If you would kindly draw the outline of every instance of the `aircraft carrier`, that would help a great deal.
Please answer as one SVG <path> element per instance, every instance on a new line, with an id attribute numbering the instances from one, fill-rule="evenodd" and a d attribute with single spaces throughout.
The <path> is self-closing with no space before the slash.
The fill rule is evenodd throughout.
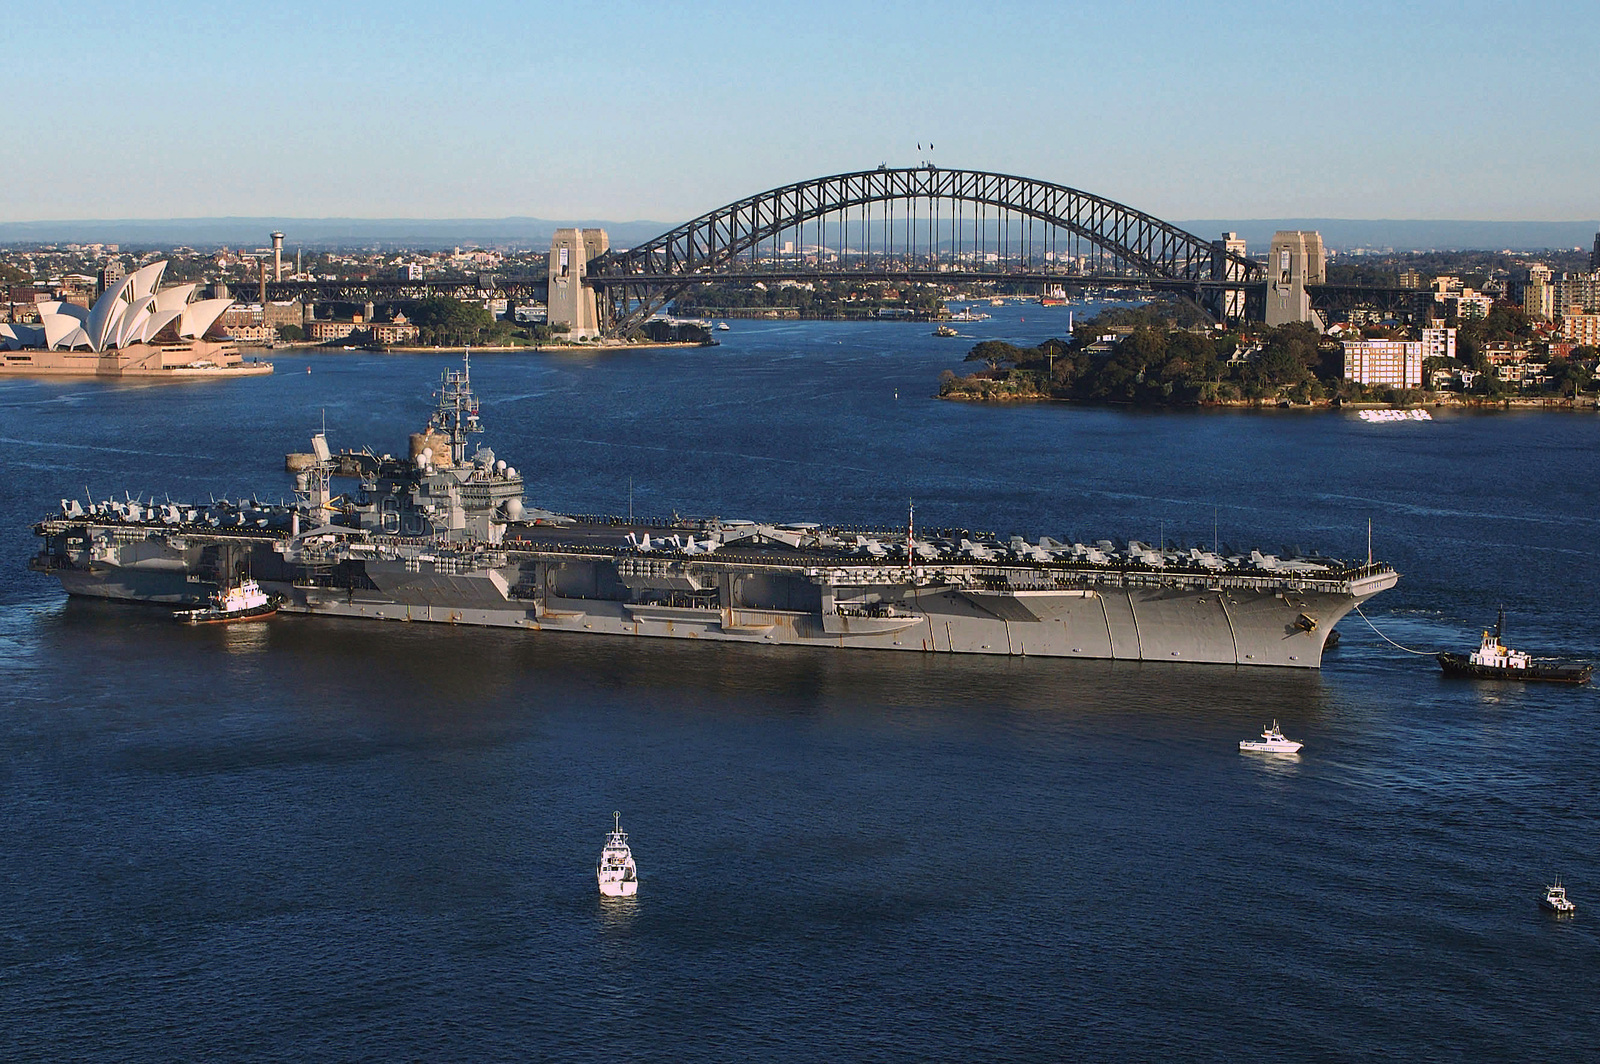
<path id="1" fill-rule="evenodd" d="M 486 447 L 468 445 L 482 431 L 468 365 L 443 374 L 427 429 L 411 435 L 405 455 L 330 451 L 323 433 L 313 437 L 310 454 L 287 456 L 296 481 L 293 504 L 224 500 L 198 504 L 63 500 L 59 511 L 34 526 L 43 543 L 29 567 L 57 578 L 69 594 L 182 606 L 203 603 L 216 588 L 248 575 L 285 600 L 281 612 L 349 618 L 512 627 L 538 631 L 867 649 L 1317 668 L 1332 629 L 1348 611 L 1399 580 L 1388 565 L 1106 541 L 1091 544 L 982 535 L 957 529 L 918 530 L 911 512 L 904 528 L 852 532 L 811 524 L 568 516 L 528 506 L 522 476 Z M 333 493 L 337 480 L 354 481 L 351 492 Z"/>

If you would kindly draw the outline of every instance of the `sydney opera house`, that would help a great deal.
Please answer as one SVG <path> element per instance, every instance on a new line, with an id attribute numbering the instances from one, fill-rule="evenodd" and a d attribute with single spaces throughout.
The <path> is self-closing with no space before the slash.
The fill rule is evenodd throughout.
<path id="1" fill-rule="evenodd" d="M 170 378 L 271 373 L 270 362 L 245 362 L 236 344 L 225 337 L 207 336 L 234 300 L 225 298 L 191 301 L 198 286 L 192 283 L 161 287 L 166 261 L 146 265 L 105 290 L 90 309 L 66 302 L 40 303 L 38 324 L 0 323 L 0 372 Z"/>

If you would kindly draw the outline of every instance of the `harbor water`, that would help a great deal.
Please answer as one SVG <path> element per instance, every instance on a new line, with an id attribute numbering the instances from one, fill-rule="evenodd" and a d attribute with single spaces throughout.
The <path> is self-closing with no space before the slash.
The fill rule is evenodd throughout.
<path id="1" fill-rule="evenodd" d="M 1356 559 L 1371 549 L 1403 578 L 1364 609 L 1347 617 L 1321 671 L 807 650 L 282 616 L 253 624 L 184 627 L 163 608 L 68 599 L 51 579 L 27 571 L 32 525 L 70 497 L 288 497 L 282 458 L 326 424 L 331 445 L 402 452 L 451 356 L 278 353 L 273 377 L 182 385 L 11 379 L 0 382 L 0 823 L 0 1058 L 22 1060 L 885 1060 L 1581 1059 L 1600 1039 L 1600 698 L 1594 689 L 1447 680 L 1423 651 L 1472 648 L 1503 605 L 1509 645 L 1552 656 L 1600 656 L 1600 414 L 1563 411 L 1436 413 L 1432 421 L 1369 423 L 1348 412 L 1150 412 L 1075 406 L 946 404 L 931 396 L 977 338 L 1033 343 L 1065 332 L 1068 309 L 1010 304 L 946 340 L 925 323 L 734 322 L 716 348 L 473 356 L 487 444 L 525 475 L 531 504 L 571 513 L 709 516 L 902 528 L 914 499 L 917 527 L 1309 551 Z M 600 898 L 593 869 L 616 809 L 639 866 L 636 898 Z M 1237 745 L 1275 718 L 1305 750 L 1291 759 L 1241 755 Z M 1536 900 L 1559 875 L 1579 907 L 1574 919 L 1548 917 Z"/>

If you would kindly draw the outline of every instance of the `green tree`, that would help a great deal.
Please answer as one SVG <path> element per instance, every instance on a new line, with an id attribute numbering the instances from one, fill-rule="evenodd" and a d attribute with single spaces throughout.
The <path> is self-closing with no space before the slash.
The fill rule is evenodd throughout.
<path id="1" fill-rule="evenodd" d="M 1024 350 L 1012 344 L 1003 341 L 992 340 L 979 342 L 969 352 L 964 361 L 983 361 L 991 371 L 1004 367 L 1014 367 L 1024 356 Z"/>

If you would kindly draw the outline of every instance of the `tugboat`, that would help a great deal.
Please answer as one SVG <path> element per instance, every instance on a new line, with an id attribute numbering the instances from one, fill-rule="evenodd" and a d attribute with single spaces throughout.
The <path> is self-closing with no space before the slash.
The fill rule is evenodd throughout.
<path id="1" fill-rule="evenodd" d="M 1286 738 L 1279 729 L 1278 723 L 1275 718 L 1270 727 L 1263 729 L 1261 740 L 1248 740 L 1240 741 L 1239 746 L 1241 752 L 1253 752 L 1283 754 L 1296 754 L 1304 744 Z"/>
<path id="2" fill-rule="evenodd" d="M 1541 907 L 1560 916 L 1575 914 L 1576 904 L 1567 898 L 1565 889 L 1558 879 L 1555 885 L 1547 886 L 1545 895 L 1540 900 Z"/>
<path id="3" fill-rule="evenodd" d="M 1480 648 L 1468 655 L 1450 652 L 1439 652 L 1437 659 L 1444 674 L 1482 679 L 1501 679 L 1581 684 L 1589 680 L 1593 670 L 1592 663 L 1565 663 L 1535 662 L 1527 653 L 1510 649 L 1501 643 L 1504 613 L 1502 608 L 1493 633 L 1484 631 Z"/>
<path id="4" fill-rule="evenodd" d="M 933 335 L 937 337 L 948 338 L 960 336 L 958 332 L 954 327 L 947 325 L 939 325 L 934 331 Z"/>
<path id="5" fill-rule="evenodd" d="M 614 830 L 608 834 L 597 868 L 597 879 L 600 892 L 605 897 L 631 897 L 637 893 L 638 883 L 636 867 L 627 842 L 627 834 L 620 831 L 620 812 L 614 812 Z"/>
<path id="6" fill-rule="evenodd" d="M 173 619 L 186 623 L 219 623 L 266 618 L 276 613 L 281 605 L 281 597 L 264 593 L 254 579 L 246 578 L 234 586 L 220 588 L 211 595 L 210 605 L 197 609 L 176 611 Z"/>

